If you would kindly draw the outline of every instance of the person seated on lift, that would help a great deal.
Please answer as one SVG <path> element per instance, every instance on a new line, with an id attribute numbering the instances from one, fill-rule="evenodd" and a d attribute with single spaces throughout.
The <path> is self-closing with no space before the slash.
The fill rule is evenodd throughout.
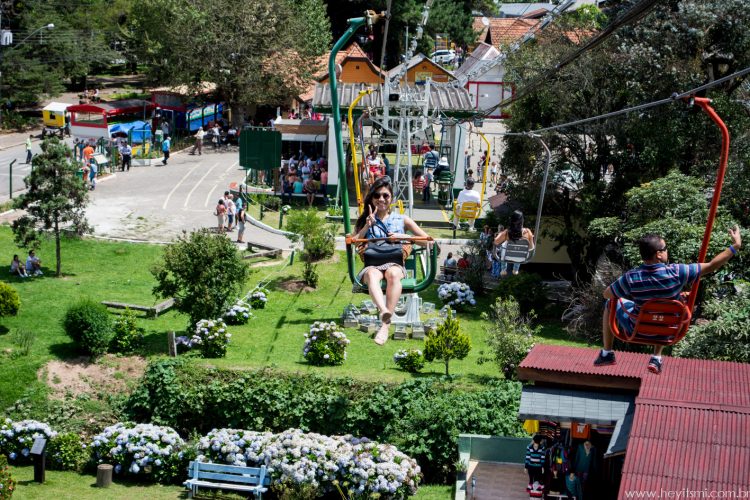
<path id="1" fill-rule="evenodd" d="M 505 242 L 524 239 L 528 241 L 529 254 L 534 250 L 534 236 L 532 231 L 528 228 L 524 227 L 524 218 L 523 214 L 520 210 L 516 210 L 511 215 L 509 228 L 499 233 L 494 240 L 494 246 L 502 246 Z M 507 274 L 507 263 L 503 260 L 501 263 L 500 276 L 504 278 Z M 514 275 L 518 274 L 520 267 L 520 263 L 515 262 L 512 271 Z"/>
<path id="2" fill-rule="evenodd" d="M 390 213 L 390 204 L 393 198 L 393 190 L 391 180 L 387 175 L 374 181 L 365 198 L 363 212 L 358 219 L 355 226 L 355 237 L 360 239 L 367 238 L 409 238 L 407 231 L 415 236 L 422 237 L 428 236 L 411 218 L 397 213 Z M 374 338 L 375 343 L 382 345 L 387 341 L 391 320 L 402 291 L 401 279 L 406 277 L 404 262 L 406 256 L 402 253 L 400 258 L 395 258 L 393 262 L 389 262 L 378 265 L 368 265 L 358 273 L 358 280 L 367 285 L 369 294 L 380 313 L 381 326 Z M 385 278 L 386 284 L 386 293 L 384 298 L 381 283 Z M 419 241 L 415 243 L 430 247 L 427 241 Z"/>

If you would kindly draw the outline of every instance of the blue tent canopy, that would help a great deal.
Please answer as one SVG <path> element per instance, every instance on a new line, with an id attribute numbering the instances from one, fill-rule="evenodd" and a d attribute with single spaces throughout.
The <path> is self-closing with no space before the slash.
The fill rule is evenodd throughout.
<path id="1" fill-rule="evenodd" d="M 121 123 L 116 124 L 110 127 L 109 132 L 111 136 L 115 134 L 126 134 L 131 135 L 132 141 L 134 143 L 142 143 L 145 141 L 150 140 L 151 136 L 151 128 L 148 122 L 138 120 L 133 122 Z"/>

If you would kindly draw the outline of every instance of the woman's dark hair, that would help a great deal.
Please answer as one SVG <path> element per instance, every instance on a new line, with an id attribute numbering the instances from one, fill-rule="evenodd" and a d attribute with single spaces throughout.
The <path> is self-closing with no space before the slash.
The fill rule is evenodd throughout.
<path id="1" fill-rule="evenodd" d="M 522 238 L 523 230 L 524 218 L 523 213 L 519 210 L 515 210 L 511 215 L 509 227 L 508 232 L 508 239 L 513 240 L 517 240 Z"/>
<path id="2" fill-rule="evenodd" d="M 362 213 L 357 220 L 355 227 L 355 231 L 360 231 L 366 224 L 366 220 L 369 214 L 369 208 L 372 204 L 373 194 L 383 188 L 387 188 L 393 198 L 393 189 L 390 177 L 384 176 L 379 178 L 373 183 L 364 199 Z"/>

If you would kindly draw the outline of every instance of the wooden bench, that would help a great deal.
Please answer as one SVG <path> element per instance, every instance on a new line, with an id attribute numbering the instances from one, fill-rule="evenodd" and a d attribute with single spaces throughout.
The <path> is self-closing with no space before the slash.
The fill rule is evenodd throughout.
<path id="1" fill-rule="evenodd" d="M 270 477 L 266 477 L 266 469 L 265 464 L 259 468 L 237 466 L 191 461 L 188 468 L 189 479 L 184 482 L 184 486 L 189 489 L 188 498 L 193 498 L 200 487 L 227 490 L 240 491 L 246 493 L 253 493 L 256 499 L 262 498 L 262 494 L 266 492 L 270 483 Z"/>
<path id="2" fill-rule="evenodd" d="M 243 255 L 243 259 L 250 259 L 254 258 L 267 257 L 273 259 L 282 256 L 282 249 L 272 247 L 252 242 L 247 242 L 247 250 L 248 254 Z"/>
<path id="3" fill-rule="evenodd" d="M 145 312 L 147 317 L 155 318 L 174 307 L 175 303 L 175 298 L 170 298 L 154 306 L 144 306 L 131 304 L 107 301 L 100 302 L 107 307 L 115 309 L 128 309 Z"/>
<path id="4" fill-rule="evenodd" d="M 451 280 L 448 279 L 448 275 L 446 272 L 446 267 L 442 265 L 439 268 L 439 275 L 438 280 L 443 282 L 460 281 L 461 275 L 463 274 L 463 270 L 456 267 L 450 268 L 454 271 L 452 274 L 453 279 Z"/>

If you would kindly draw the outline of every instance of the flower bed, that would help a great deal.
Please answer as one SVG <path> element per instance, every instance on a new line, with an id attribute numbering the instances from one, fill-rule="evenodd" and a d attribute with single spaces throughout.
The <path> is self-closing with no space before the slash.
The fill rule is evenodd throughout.
<path id="1" fill-rule="evenodd" d="M 15 422 L 6 418 L 0 426 L 0 453 L 5 454 L 11 462 L 21 462 L 30 461 L 30 451 L 35 439 L 41 437 L 50 440 L 58 434 L 48 424 L 34 420 L 24 420 L 19 422 Z"/>
<path id="2" fill-rule="evenodd" d="M 438 289 L 438 295 L 442 302 L 457 309 L 465 308 L 476 305 L 476 303 L 473 292 L 469 286 L 463 283 L 457 282 L 441 284 Z"/>
<path id="3" fill-rule="evenodd" d="M 417 349 L 411 349 L 407 350 L 403 349 L 396 352 L 393 357 L 395 364 L 405 371 L 412 373 L 418 372 L 425 366 L 425 359 L 421 350 Z"/>
<path id="4" fill-rule="evenodd" d="M 252 316 L 250 305 L 243 300 L 239 300 L 224 314 L 223 318 L 226 323 L 230 325 L 243 325 L 247 323 Z"/>
<path id="5" fill-rule="evenodd" d="M 94 462 L 98 464 L 107 463 L 113 465 L 115 474 L 132 475 L 155 480 L 159 482 L 171 482 L 176 478 L 184 476 L 186 466 L 184 453 L 185 443 L 173 429 L 149 424 L 119 423 L 106 428 L 92 439 L 91 448 Z"/>
<path id="6" fill-rule="evenodd" d="M 338 327 L 335 322 L 315 322 L 310 327 L 309 333 L 305 334 L 305 343 L 303 349 L 303 355 L 309 363 L 319 366 L 332 365 L 339 365 L 343 363 L 346 358 L 346 348 L 350 342 L 344 333 L 338 330 Z"/>
<path id="7" fill-rule="evenodd" d="M 401 498 L 415 494 L 420 478 L 420 468 L 415 461 L 392 446 L 350 436 L 328 436 L 291 429 L 278 434 L 264 433 L 232 429 L 214 429 L 198 443 L 198 460 L 237 465 L 259 466 L 265 465 L 275 488 L 281 490 L 300 491 L 311 487 L 320 495 L 335 490 L 337 485 L 344 490 L 349 498 L 370 498 L 377 494 L 381 498 Z"/>

